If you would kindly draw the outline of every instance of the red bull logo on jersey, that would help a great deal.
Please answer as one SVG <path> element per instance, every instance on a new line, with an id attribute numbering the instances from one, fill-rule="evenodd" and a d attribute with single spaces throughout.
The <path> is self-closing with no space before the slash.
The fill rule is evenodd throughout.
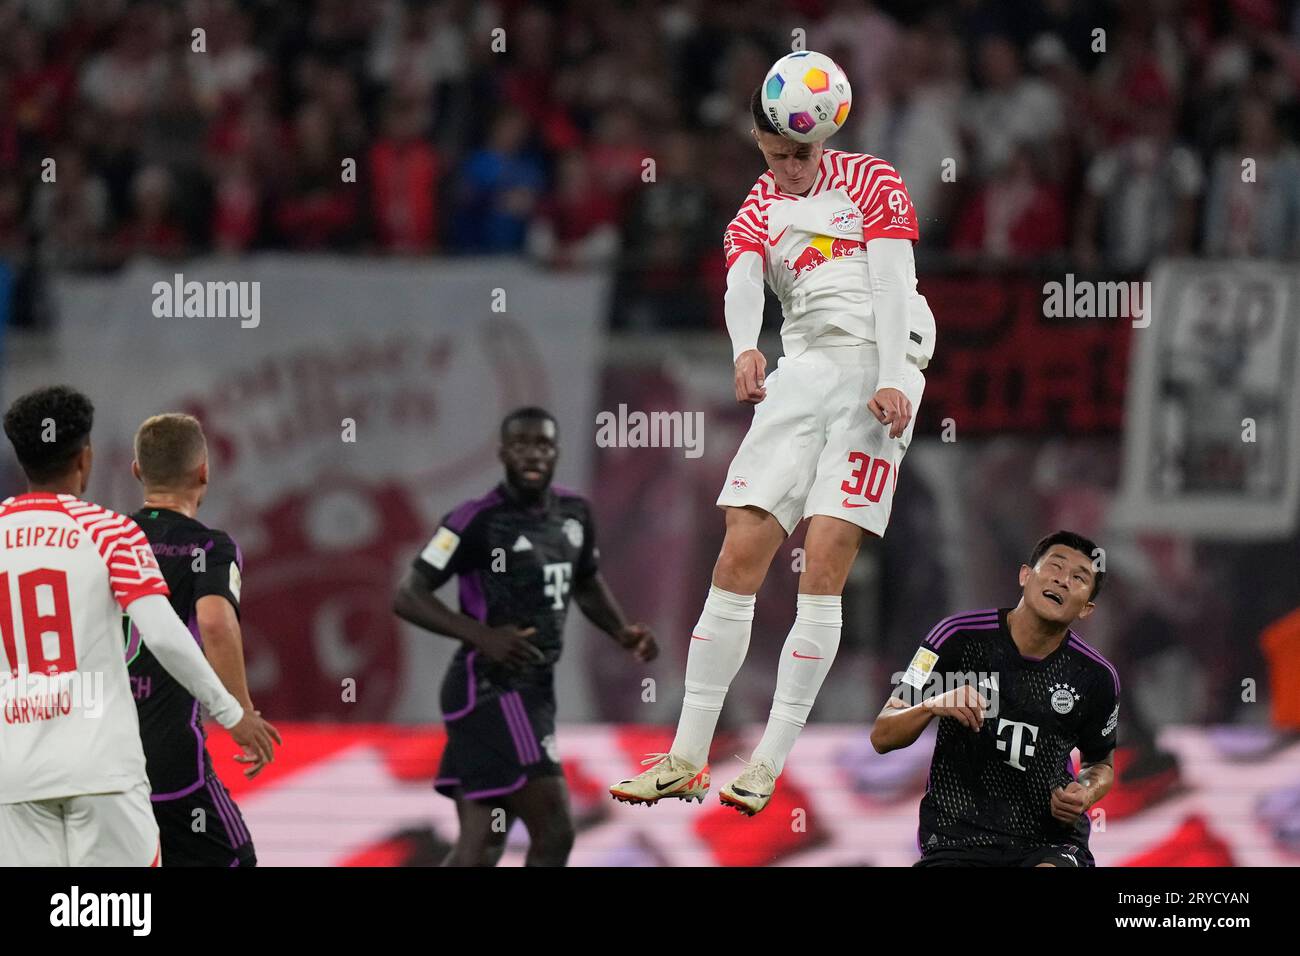
<path id="1" fill-rule="evenodd" d="M 796 279 L 825 263 L 834 259 L 852 257 L 865 251 L 866 245 L 862 240 L 818 236 L 792 261 L 788 258 L 783 260 L 785 267 L 794 273 Z"/>
<path id="2" fill-rule="evenodd" d="M 862 219 L 861 212 L 855 207 L 849 207 L 835 213 L 830 219 L 830 226 L 839 233 L 850 233 L 859 227 Z"/>

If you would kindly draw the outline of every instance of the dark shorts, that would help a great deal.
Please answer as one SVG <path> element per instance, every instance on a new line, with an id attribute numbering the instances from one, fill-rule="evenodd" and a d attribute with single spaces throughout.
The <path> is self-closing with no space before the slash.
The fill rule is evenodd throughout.
<path id="1" fill-rule="evenodd" d="M 162 853 L 162 866 L 167 867 L 247 867 L 256 865 L 256 857 L 251 837 L 238 808 L 217 776 L 209 768 L 204 785 L 188 795 L 172 799 L 152 802 L 154 815 L 159 828 Z"/>
<path id="2" fill-rule="evenodd" d="M 1043 863 L 1049 863 L 1057 866 L 1082 868 L 1096 866 L 1089 849 L 1071 844 L 1059 844 L 1035 847 L 985 846 L 959 847 L 937 847 L 924 852 L 922 858 L 913 865 L 918 867 L 941 866 L 1009 867 L 1033 867 Z"/>
<path id="3" fill-rule="evenodd" d="M 555 700 L 550 685 L 530 686 L 508 691 L 488 684 L 475 674 L 472 657 L 467 665 L 455 662 L 444 680 L 441 699 L 448 738 L 433 788 L 447 797 L 486 800 L 516 792 L 532 779 L 563 774 L 555 744 Z"/>

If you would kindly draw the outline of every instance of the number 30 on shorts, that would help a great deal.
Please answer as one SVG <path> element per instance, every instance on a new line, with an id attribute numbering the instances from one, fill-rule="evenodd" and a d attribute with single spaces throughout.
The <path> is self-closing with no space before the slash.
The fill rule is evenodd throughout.
<path id="1" fill-rule="evenodd" d="M 842 482 L 841 487 L 842 491 L 851 496 L 861 495 L 872 502 L 879 502 L 891 469 L 890 462 L 879 458 L 874 459 L 859 450 L 848 454 L 848 463 L 852 468 L 849 478 Z"/>

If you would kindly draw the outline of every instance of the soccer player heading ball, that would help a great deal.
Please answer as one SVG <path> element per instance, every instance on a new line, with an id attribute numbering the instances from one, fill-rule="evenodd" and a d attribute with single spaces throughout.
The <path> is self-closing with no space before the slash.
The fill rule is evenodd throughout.
<path id="1" fill-rule="evenodd" d="M 752 136 L 769 169 L 759 178 L 724 234 L 727 279 L 724 314 L 733 345 L 735 398 L 756 406 L 751 427 L 734 459 L 718 502 L 726 514 L 726 534 L 700 620 L 691 635 L 682 714 L 671 750 L 641 774 L 610 787 L 615 799 L 650 804 L 664 797 L 700 799 L 709 787 L 708 752 L 724 698 L 748 648 L 757 592 L 778 549 L 803 518 L 810 518 L 795 619 L 782 651 L 774 700 L 766 730 L 741 775 L 721 790 L 721 801 L 751 815 L 765 808 L 837 651 L 841 626 L 841 593 L 864 534 L 883 535 L 889 518 L 899 467 L 910 440 L 936 335 L 933 315 L 917 288 L 912 246 L 918 237 L 917 217 L 903 181 L 889 162 L 873 156 L 825 148 L 822 141 L 800 142 L 779 134 L 764 111 L 773 75 L 798 76 L 796 60 L 826 57 L 810 53 L 782 58 L 751 98 Z M 770 376 L 757 343 L 762 322 L 765 280 L 781 301 L 783 357 Z"/>

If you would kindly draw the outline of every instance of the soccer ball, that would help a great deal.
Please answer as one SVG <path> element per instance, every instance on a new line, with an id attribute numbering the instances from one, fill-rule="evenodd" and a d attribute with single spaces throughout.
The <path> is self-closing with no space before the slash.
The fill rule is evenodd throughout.
<path id="1" fill-rule="evenodd" d="M 803 143 L 819 142 L 828 138 L 842 126 L 851 108 L 852 92 L 844 71 L 827 55 L 811 51 L 800 51 L 783 56 L 770 68 L 761 88 L 762 107 L 771 123 L 782 136 Z"/>

